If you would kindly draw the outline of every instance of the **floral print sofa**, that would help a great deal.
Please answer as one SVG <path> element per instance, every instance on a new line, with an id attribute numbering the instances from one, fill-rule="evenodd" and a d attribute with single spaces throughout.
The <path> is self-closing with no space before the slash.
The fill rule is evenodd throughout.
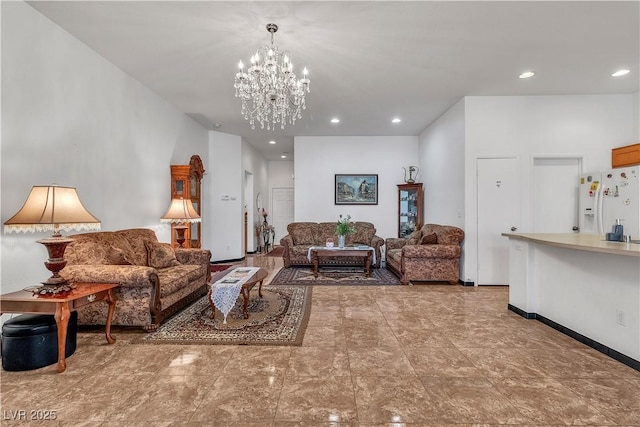
<path id="1" fill-rule="evenodd" d="M 141 326 L 146 330 L 154 330 L 168 317 L 199 297 L 207 293 L 207 284 L 210 278 L 210 250 L 173 248 L 167 243 L 159 243 L 154 231 L 149 229 L 128 229 L 118 231 L 77 234 L 68 237 L 75 239 L 67 248 L 65 254 L 66 266 L 60 274 L 70 280 L 77 282 L 104 282 L 121 284 L 115 291 L 117 301 L 113 321 L 113 325 Z M 107 304 L 91 304 L 78 310 L 79 323 L 92 325 L 105 323 L 107 308 Z"/>
<path id="2" fill-rule="evenodd" d="M 332 239 L 337 247 L 338 237 L 335 233 L 337 222 L 324 222 L 320 223 L 310 222 L 294 222 L 287 226 L 288 234 L 280 240 L 280 244 L 284 247 L 283 258 L 285 268 L 295 265 L 302 266 L 310 266 L 311 262 L 308 258 L 309 248 L 313 246 L 325 246 L 328 239 Z M 367 245 L 374 248 L 375 260 L 373 267 L 379 268 L 381 263 L 381 248 L 385 240 L 375 235 L 376 230 L 372 223 L 366 222 L 353 222 L 356 232 L 346 235 L 346 246 Z M 324 259 L 329 263 L 342 264 L 361 263 L 361 259 L 346 258 Z"/>
<path id="3" fill-rule="evenodd" d="M 408 284 L 413 281 L 446 281 L 452 284 L 458 283 L 459 277 L 459 262 L 462 251 L 461 244 L 464 239 L 464 231 L 458 227 L 433 224 L 427 224 L 406 238 L 387 238 L 385 244 L 385 257 L 386 267 L 397 275 L 403 284 Z"/>

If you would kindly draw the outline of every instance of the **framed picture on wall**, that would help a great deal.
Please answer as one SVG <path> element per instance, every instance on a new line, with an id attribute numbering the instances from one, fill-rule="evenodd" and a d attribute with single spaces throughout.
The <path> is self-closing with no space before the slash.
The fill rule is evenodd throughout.
<path id="1" fill-rule="evenodd" d="M 378 174 L 335 174 L 335 205 L 378 205 Z"/>

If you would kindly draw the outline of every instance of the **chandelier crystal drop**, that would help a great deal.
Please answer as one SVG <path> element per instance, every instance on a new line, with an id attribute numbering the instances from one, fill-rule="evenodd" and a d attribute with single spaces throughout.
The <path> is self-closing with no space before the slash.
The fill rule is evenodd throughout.
<path id="1" fill-rule="evenodd" d="M 286 51 L 281 52 L 274 44 L 274 34 L 278 29 L 278 25 L 270 23 L 265 27 L 271 35 L 271 43 L 258 49 L 250 60 L 250 66 L 245 74 L 243 62 L 238 63 L 240 70 L 235 77 L 235 96 L 242 100 L 241 113 L 245 119 L 249 121 L 251 128 L 255 130 L 255 121 L 259 122 L 262 129 L 273 130 L 279 122 L 281 130 L 285 128 L 285 122 L 294 125 L 296 120 L 302 118 L 302 110 L 306 109 L 305 96 L 310 91 L 309 87 L 310 81 L 307 77 L 308 71 L 304 67 L 303 78 L 298 79 L 293 71 L 293 66 L 290 53 Z"/>

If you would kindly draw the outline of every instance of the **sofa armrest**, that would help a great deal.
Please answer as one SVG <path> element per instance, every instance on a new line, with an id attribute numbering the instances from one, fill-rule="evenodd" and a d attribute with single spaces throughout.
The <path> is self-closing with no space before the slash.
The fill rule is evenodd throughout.
<path id="1" fill-rule="evenodd" d="M 280 244 L 282 246 L 287 246 L 292 247 L 293 245 L 293 240 L 291 236 L 289 235 L 287 235 L 282 238 L 281 237 Z"/>
<path id="2" fill-rule="evenodd" d="M 402 253 L 403 257 L 412 258 L 438 258 L 442 259 L 447 258 L 459 258 L 461 254 L 461 247 L 458 245 L 432 244 L 434 245 L 405 245 L 402 249 Z"/>
<path id="3" fill-rule="evenodd" d="M 83 282 L 96 283 L 100 282 L 111 283 L 117 283 L 125 287 L 150 287 L 154 288 L 159 282 L 157 270 L 151 267 L 127 265 L 80 265 L 68 265 L 61 273 L 62 276 L 75 282 Z"/>
<path id="4" fill-rule="evenodd" d="M 385 244 L 385 240 L 382 238 L 376 235 L 375 234 L 373 238 L 372 238 L 370 246 L 374 248 L 380 248 Z"/>
<path id="5" fill-rule="evenodd" d="M 406 244 L 407 239 L 403 238 L 387 238 L 385 241 L 385 245 L 387 253 L 390 250 L 395 249 L 399 249 L 405 246 Z"/>
<path id="6" fill-rule="evenodd" d="M 211 258 L 211 252 L 208 250 L 193 248 L 176 248 L 175 251 L 176 259 L 182 264 L 192 264 L 199 265 L 204 264 L 209 265 Z"/>
<path id="7" fill-rule="evenodd" d="M 283 256 L 283 266 L 288 269 L 291 265 L 291 249 L 289 249 L 293 247 L 293 238 L 289 235 L 285 235 L 280 241 L 280 245 L 284 247 Z"/>

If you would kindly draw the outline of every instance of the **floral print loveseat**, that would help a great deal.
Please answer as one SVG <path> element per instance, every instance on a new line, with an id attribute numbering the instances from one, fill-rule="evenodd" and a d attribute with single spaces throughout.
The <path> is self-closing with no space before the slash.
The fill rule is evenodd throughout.
<path id="1" fill-rule="evenodd" d="M 284 247 L 283 258 L 285 268 L 295 265 L 304 266 L 310 266 L 311 262 L 308 257 L 310 247 L 315 246 L 324 247 L 328 239 L 332 239 L 336 247 L 338 243 L 338 237 L 335 233 L 337 222 L 324 222 L 320 223 L 310 222 L 294 222 L 287 225 L 288 234 L 280 240 L 280 244 Z M 381 248 L 385 240 L 375 235 L 376 230 L 373 224 L 368 222 L 354 222 L 355 233 L 351 233 L 346 236 L 345 246 L 366 245 L 374 248 L 375 260 L 372 267 L 379 268 L 381 263 Z M 361 263 L 361 259 L 352 259 L 345 257 L 343 258 L 323 258 L 329 263 L 342 264 Z"/>
<path id="2" fill-rule="evenodd" d="M 433 224 L 426 224 L 421 229 L 417 230 L 406 238 L 387 238 L 385 244 L 385 256 L 386 268 L 397 274 L 404 285 L 412 281 L 446 281 L 452 284 L 458 283 L 459 277 L 459 262 L 462 251 L 461 244 L 464 239 L 464 231 L 458 227 Z"/>
<path id="3" fill-rule="evenodd" d="M 159 243 L 154 231 L 149 229 L 129 229 L 117 231 L 78 234 L 70 236 L 74 240 L 67 248 L 65 254 L 66 266 L 59 274 L 74 282 L 103 282 L 120 284 L 115 293 L 117 300 L 112 324 L 116 325 L 141 326 L 146 330 L 154 330 L 169 316 L 207 292 L 207 284 L 210 278 L 210 262 L 211 254 L 209 250 L 172 248 L 168 243 Z M 104 324 L 107 312 L 107 304 L 92 304 L 78 309 L 78 319 L 80 324 L 97 325 Z"/>

